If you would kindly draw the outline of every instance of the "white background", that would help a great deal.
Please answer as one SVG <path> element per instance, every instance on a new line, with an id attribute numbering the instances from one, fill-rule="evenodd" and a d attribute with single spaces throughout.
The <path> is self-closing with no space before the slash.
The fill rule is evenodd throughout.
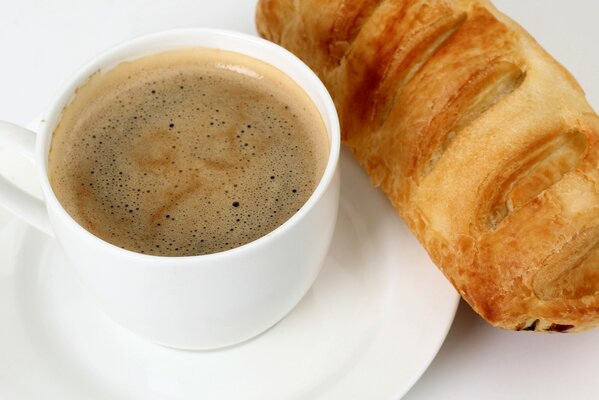
<path id="1" fill-rule="evenodd" d="M 61 84 L 83 63 L 101 51 L 127 39 L 147 33 L 170 28 L 208 26 L 254 32 L 253 14 L 254 0 L 192 0 L 100 0 L 94 1 L 68 0 L 0 0 L 0 118 L 24 125 L 41 112 L 49 103 Z M 599 398 L 599 330 L 577 335 L 548 335 L 499 331 L 488 326 L 462 302 L 448 337 L 436 359 L 422 378 L 408 394 L 405 399 L 554 399 Z M 586 90 L 590 102 L 599 110 L 599 3 L 592 0 L 495 0 L 498 7 L 516 19 L 536 37 L 540 43 L 575 75 Z"/>

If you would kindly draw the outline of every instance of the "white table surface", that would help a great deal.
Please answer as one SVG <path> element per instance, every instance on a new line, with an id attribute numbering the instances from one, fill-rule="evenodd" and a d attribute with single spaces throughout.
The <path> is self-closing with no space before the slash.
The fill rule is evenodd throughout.
<path id="1" fill-rule="evenodd" d="M 129 38 L 164 29 L 205 26 L 227 28 L 254 32 L 253 13 L 255 0 L 217 0 L 219 5 L 207 0 L 0 0 L 0 119 L 26 124 L 46 107 L 61 84 L 83 63 L 104 49 Z M 465 303 L 461 303 L 455 321 L 446 341 L 429 369 L 408 394 L 405 399 L 558 399 L 599 398 L 599 330 L 573 335 L 550 335 L 501 331 L 490 327 L 471 311 Z M 496 5 L 526 27 L 541 44 L 576 76 L 586 90 L 590 102 L 599 110 L 599 3 L 593 0 L 495 0 Z"/>

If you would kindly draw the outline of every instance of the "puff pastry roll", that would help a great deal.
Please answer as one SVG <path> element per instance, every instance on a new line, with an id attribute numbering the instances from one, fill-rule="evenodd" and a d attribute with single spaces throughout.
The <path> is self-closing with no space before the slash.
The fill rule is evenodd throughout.
<path id="1" fill-rule="evenodd" d="M 344 142 L 368 173 L 374 185 L 380 187 L 434 261 L 474 310 L 496 327 L 519 330 L 573 332 L 599 325 L 599 121 L 574 78 L 536 43 L 523 28 L 483 0 L 260 0 L 257 7 L 257 24 L 260 35 L 291 50 L 315 70 L 332 94 L 339 112 Z"/>

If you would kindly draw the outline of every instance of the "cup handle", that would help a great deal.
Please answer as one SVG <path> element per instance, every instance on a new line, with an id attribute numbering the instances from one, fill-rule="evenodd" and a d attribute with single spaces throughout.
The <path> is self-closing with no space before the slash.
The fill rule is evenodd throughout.
<path id="1" fill-rule="evenodd" d="M 34 227 L 51 236 L 54 236 L 45 206 L 43 202 L 27 193 L 14 185 L 4 177 L 0 176 L 0 205 Z M 36 136 L 35 132 L 8 122 L 0 121 L 0 147 L 16 153 L 27 159 L 35 165 L 34 153 Z"/>

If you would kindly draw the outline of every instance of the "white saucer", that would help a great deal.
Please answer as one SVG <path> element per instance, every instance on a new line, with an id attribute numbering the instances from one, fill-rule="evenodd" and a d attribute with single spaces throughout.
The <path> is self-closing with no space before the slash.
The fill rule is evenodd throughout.
<path id="1" fill-rule="evenodd" d="M 331 250 L 322 272 L 310 292 L 286 318 L 269 331 L 246 343 L 222 350 L 207 352 L 188 352 L 169 349 L 148 342 L 126 331 L 102 313 L 64 263 L 60 249 L 54 241 L 0 210 L 0 397 L 14 399 L 257 399 L 340 399 L 392 400 L 404 395 L 429 365 L 443 341 L 453 320 L 458 302 L 458 295 L 428 258 L 381 193 L 371 187 L 367 177 L 347 152 L 341 156 L 342 192 L 339 218 Z M 31 166 L 5 153 L 0 153 L 0 170 L 28 188 L 35 188 Z"/>

